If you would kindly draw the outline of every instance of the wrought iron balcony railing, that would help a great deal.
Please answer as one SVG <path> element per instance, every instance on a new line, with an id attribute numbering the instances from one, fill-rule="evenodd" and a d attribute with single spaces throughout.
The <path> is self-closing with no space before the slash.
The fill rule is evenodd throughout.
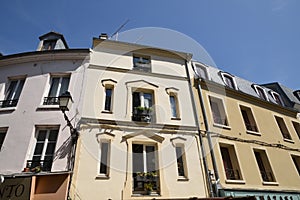
<path id="1" fill-rule="evenodd" d="M 43 105 L 59 105 L 59 102 L 58 97 L 44 97 L 44 100 Z"/>
<path id="2" fill-rule="evenodd" d="M 27 162 L 26 167 L 32 170 L 37 169 L 35 168 L 39 167 L 41 171 L 51 171 L 51 169 L 53 161 L 51 160 L 27 160 Z"/>
<path id="3" fill-rule="evenodd" d="M 158 190 L 158 184 L 159 176 L 157 176 L 156 172 L 147 172 L 145 173 L 135 173 L 133 174 L 134 186 L 134 191 L 147 192 L 152 191 L 157 192 Z"/>
<path id="4" fill-rule="evenodd" d="M 18 103 L 18 99 L 14 99 L 12 100 L 6 100 L 0 101 L 0 108 L 15 107 L 16 107 L 17 103 Z"/>
<path id="5" fill-rule="evenodd" d="M 134 107 L 132 118 L 133 121 L 137 121 L 150 123 L 152 120 L 151 121 L 152 115 L 152 113 L 151 108 L 138 107 Z"/>

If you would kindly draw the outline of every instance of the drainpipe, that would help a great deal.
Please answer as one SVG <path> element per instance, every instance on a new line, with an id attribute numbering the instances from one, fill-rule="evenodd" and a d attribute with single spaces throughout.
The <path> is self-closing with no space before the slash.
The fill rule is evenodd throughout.
<path id="1" fill-rule="evenodd" d="M 211 155 L 213 168 L 215 176 L 216 183 L 214 185 L 215 188 L 214 188 L 217 198 L 219 195 L 218 189 L 219 175 L 217 165 L 212 142 L 210 129 L 209 126 L 207 118 L 206 111 L 204 104 L 201 88 L 200 83 L 200 78 L 198 78 L 197 81 L 197 87 L 198 95 L 200 102 L 201 109 L 202 111 L 205 128 L 207 134 L 208 144 L 210 149 L 210 153 Z"/>
<path id="2" fill-rule="evenodd" d="M 202 137 L 200 125 L 198 119 L 199 119 L 198 117 L 195 100 L 192 89 L 191 81 L 189 73 L 187 60 L 185 60 L 185 65 L 188 81 L 189 88 L 191 97 L 193 110 L 194 118 L 197 128 L 199 139 L 202 155 L 202 160 L 204 168 L 206 175 L 206 180 L 208 184 L 207 184 L 210 197 L 214 197 L 213 185 L 212 184 L 209 169 L 208 171 L 208 167 L 206 159 L 206 153 L 205 149 L 203 145 L 203 139 Z"/>

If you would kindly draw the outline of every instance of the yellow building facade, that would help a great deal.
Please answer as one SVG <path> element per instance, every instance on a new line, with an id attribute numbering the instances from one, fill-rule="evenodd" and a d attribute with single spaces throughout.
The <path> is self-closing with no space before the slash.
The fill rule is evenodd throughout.
<path id="1" fill-rule="evenodd" d="M 287 101 L 291 99 L 293 95 L 297 96 L 289 91 L 284 94 L 275 89 L 269 85 L 258 85 L 215 68 L 194 61 L 193 65 L 195 74 L 194 92 L 199 113 L 203 113 L 199 120 L 206 145 L 208 162 L 210 166 L 212 181 L 215 186 L 215 195 L 220 196 L 256 196 L 257 199 L 288 199 L 293 200 L 300 199 L 300 126 L 299 111 L 296 106 L 292 107 L 288 105 Z M 295 105 L 300 104 L 296 97 L 292 99 Z"/>

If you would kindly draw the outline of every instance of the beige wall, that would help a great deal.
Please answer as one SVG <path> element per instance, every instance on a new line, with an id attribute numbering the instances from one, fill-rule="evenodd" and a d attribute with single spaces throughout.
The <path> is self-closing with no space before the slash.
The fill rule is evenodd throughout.
<path id="1" fill-rule="evenodd" d="M 220 178 L 220 183 L 222 188 L 233 189 L 250 189 L 284 191 L 299 191 L 300 186 L 299 175 L 291 158 L 291 154 L 300 156 L 300 152 L 270 146 L 273 145 L 283 145 L 288 148 L 299 149 L 300 141 L 292 125 L 292 121 L 300 122 L 296 117 L 296 113 L 283 108 L 275 104 L 261 101 L 261 100 L 236 92 L 226 90 L 220 86 L 213 86 L 208 83 L 208 87 L 202 84 L 203 97 L 209 123 L 209 127 L 212 132 L 221 134 L 223 138 L 217 137 L 213 137 L 214 150 Z M 238 161 L 242 176 L 242 181 L 227 181 L 219 146 L 225 144 L 233 145 Z M 276 180 L 272 183 L 263 182 L 259 172 L 253 149 L 257 149 L 264 150 L 266 153 Z M 220 98 L 223 102 L 228 120 L 229 126 L 222 128 L 214 125 L 211 110 L 209 103 L 209 96 Z M 251 108 L 254 117 L 258 128 L 258 133 L 251 133 L 247 132 L 245 126 L 240 109 L 240 105 Z M 292 140 L 290 141 L 284 139 L 277 124 L 274 116 L 278 116 L 283 118 L 291 136 Z M 209 157 L 209 163 L 211 164 L 210 159 Z"/>

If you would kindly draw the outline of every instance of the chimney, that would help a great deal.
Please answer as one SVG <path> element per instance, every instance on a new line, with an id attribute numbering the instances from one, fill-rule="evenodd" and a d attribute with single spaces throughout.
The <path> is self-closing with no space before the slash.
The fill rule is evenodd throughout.
<path id="1" fill-rule="evenodd" d="M 108 34 L 106 33 L 101 33 L 101 36 L 100 34 L 99 39 L 103 39 L 104 40 L 108 39 Z"/>

